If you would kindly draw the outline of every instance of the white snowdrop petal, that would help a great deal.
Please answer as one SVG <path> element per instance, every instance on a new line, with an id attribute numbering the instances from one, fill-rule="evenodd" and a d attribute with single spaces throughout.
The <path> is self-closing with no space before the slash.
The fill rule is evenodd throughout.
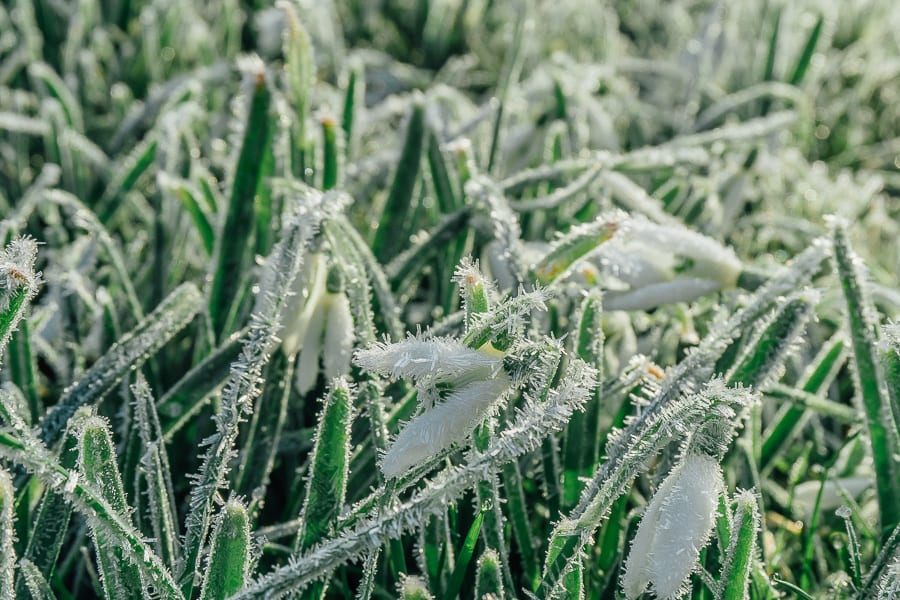
<path id="1" fill-rule="evenodd" d="M 666 483 L 672 481 L 671 489 L 666 489 L 658 515 L 651 559 L 649 565 L 650 580 L 654 591 L 659 598 L 666 599 L 677 597 L 697 562 L 700 551 L 706 544 L 713 526 L 718 505 L 718 498 L 724 486 L 721 469 L 717 461 L 707 456 L 691 454 L 668 476 Z M 662 496 L 664 484 L 656 496 Z"/>
<path id="2" fill-rule="evenodd" d="M 314 387 L 319 371 L 319 360 L 324 324 L 327 311 L 327 306 L 321 301 L 317 303 L 304 336 L 295 374 L 295 386 L 301 394 L 306 394 Z"/>
<path id="3" fill-rule="evenodd" d="M 852 498 L 858 498 L 862 492 L 873 484 L 873 478 L 857 477 L 841 478 L 836 482 L 830 479 L 825 482 L 820 504 L 820 511 L 829 511 L 837 508 L 846 502 L 840 492 L 841 488 Z M 795 508 L 801 516 L 809 516 L 812 512 L 821 485 L 820 481 L 807 481 L 795 486 L 793 499 Z"/>
<path id="4" fill-rule="evenodd" d="M 292 294 L 283 313 L 283 327 L 280 333 L 282 340 L 282 350 L 289 356 L 294 355 L 300 348 L 315 310 L 325 290 L 326 276 L 325 259 L 319 254 L 312 254 L 307 256 L 301 272 L 296 278 L 292 287 Z"/>
<path id="5" fill-rule="evenodd" d="M 713 292 L 722 287 L 718 282 L 706 279 L 676 279 L 674 280 L 650 285 L 626 292 L 611 291 L 604 294 L 603 305 L 606 310 L 648 310 L 666 304 L 681 302 L 689 302 Z"/>
<path id="6" fill-rule="evenodd" d="M 330 295 L 330 304 L 325 331 L 322 359 L 325 378 L 329 380 L 349 372 L 354 341 L 354 324 L 348 297 L 343 293 Z"/>
<path id="7" fill-rule="evenodd" d="M 458 389 L 447 398 L 414 418 L 402 429 L 383 458 L 381 468 L 387 478 L 397 477 L 410 468 L 437 454 L 454 443 L 463 441 L 479 423 L 486 418 L 498 397 L 505 392 L 510 382 L 505 373 L 500 373 L 495 378 L 471 383 Z"/>

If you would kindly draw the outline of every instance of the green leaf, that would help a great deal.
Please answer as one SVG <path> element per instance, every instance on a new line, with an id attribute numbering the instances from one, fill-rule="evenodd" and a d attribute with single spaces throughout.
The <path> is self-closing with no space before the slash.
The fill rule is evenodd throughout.
<path id="1" fill-rule="evenodd" d="M 483 598 L 488 594 L 492 594 L 497 598 L 504 598 L 504 593 L 503 580 L 499 558 L 496 551 L 492 549 L 486 549 L 479 558 L 477 564 L 475 598 Z"/>
<path id="2" fill-rule="evenodd" d="M 244 505 L 236 500 L 232 500 L 223 505 L 211 535 L 210 552 L 201 593 L 201 600 L 224 600 L 242 588 L 249 572 L 250 556 L 250 531 L 248 514 Z"/>
<path id="3" fill-rule="evenodd" d="M 845 301 L 847 323 L 849 330 L 854 383 L 859 396 L 869 433 L 881 519 L 882 535 L 887 536 L 900 521 L 900 462 L 895 458 L 900 437 L 893 420 L 890 396 L 877 349 L 877 317 L 866 290 L 862 262 L 850 245 L 845 224 L 836 221 L 833 225 L 834 247 L 834 263 Z"/>
<path id="4" fill-rule="evenodd" d="M 26 559 L 21 559 L 19 572 L 24 581 L 22 592 L 17 591 L 17 598 L 30 598 L 32 600 L 56 600 L 56 596 L 46 579 L 39 569 L 32 563 Z"/>
<path id="5" fill-rule="evenodd" d="M 249 263 L 250 239 L 254 226 L 254 200 L 263 172 L 263 165 L 271 140 L 272 120 L 270 116 L 271 95 L 264 70 L 259 70 L 254 75 L 255 79 L 240 150 L 233 174 L 233 180 L 227 208 L 216 249 L 216 258 L 209 295 L 209 313 L 215 334 L 219 339 L 231 331 L 242 296 L 240 292 L 245 283 L 240 275 Z"/>
<path id="6" fill-rule="evenodd" d="M 737 497 L 737 504 L 732 521 L 732 534 L 719 582 L 721 587 L 716 595 L 716 600 L 750 600 L 749 589 L 752 564 L 755 556 L 756 540 L 760 524 L 756 499 L 752 492 L 745 492 Z"/>
<path id="7" fill-rule="evenodd" d="M 461 548 L 457 554 L 453 572 L 443 596 L 445 600 L 454 600 L 458 595 L 465 577 L 478 540 L 479 535 L 485 514 L 490 508 L 483 507 L 476 516 L 466 535 Z"/>
<path id="8" fill-rule="evenodd" d="M 601 244 L 611 239 L 625 218 L 624 213 L 615 213 L 606 216 L 602 216 L 592 223 L 573 227 L 569 232 L 554 243 L 550 251 L 531 268 L 531 277 L 534 282 L 544 285 L 550 285 L 566 274 L 575 262 L 592 252 Z"/>
<path id="9" fill-rule="evenodd" d="M 84 421 L 79 437 L 79 471 L 89 485 L 100 492 L 104 501 L 118 514 L 127 515 L 130 509 L 125 497 L 124 487 L 118 469 L 114 447 L 106 421 L 98 417 L 90 417 Z M 143 596 L 143 588 L 140 570 L 115 540 L 110 538 L 104 529 L 91 524 L 92 534 L 104 591 L 107 599 L 112 600 L 119 598 L 136 598 Z"/>

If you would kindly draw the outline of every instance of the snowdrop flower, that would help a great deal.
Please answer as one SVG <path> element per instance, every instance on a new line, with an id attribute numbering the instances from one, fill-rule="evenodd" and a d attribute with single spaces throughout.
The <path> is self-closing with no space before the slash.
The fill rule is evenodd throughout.
<path id="1" fill-rule="evenodd" d="M 847 497 L 857 499 L 865 490 L 873 485 L 874 477 L 857 477 L 840 478 L 835 481 L 830 479 L 825 482 L 819 506 L 821 511 L 828 511 L 836 509 L 847 502 Z M 808 516 L 812 514 L 822 484 L 818 480 L 802 482 L 794 488 L 793 505 L 800 515 Z"/>
<path id="2" fill-rule="evenodd" d="M 289 357 L 299 352 L 298 364 L 295 374 L 295 385 L 300 393 L 305 394 L 313 388 L 318 376 L 320 358 L 326 379 L 330 380 L 349 372 L 355 333 L 349 300 L 344 292 L 340 273 L 335 268 L 329 271 L 325 257 L 318 252 L 308 256 L 303 269 L 295 281 L 292 296 L 285 311 L 282 334 L 282 349 Z"/>
<path id="3" fill-rule="evenodd" d="M 649 584 L 658 598 L 671 599 L 679 597 L 685 590 L 689 576 L 696 566 L 700 551 L 707 544 L 715 519 L 719 496 L 725 487 L 720 465 L 714 458 L 700 454 L 688 454 L 682 463 L 675 468 L 662 483 L 647 508 L 634 539 L 624 568 L 623 589 L 627 598 L 631 600 L 643 593 Z"/>
<path id="4" fill-rule="evenodd" d="M 386 477 L 393 478 L 456 443 L 464 441 L 475 427 L 488 416 L 499 398 L 510 386 L 510 378 L 502 367 L 502 358 L 483 351 L 472 349 L 451 338 L 438 338 L 426 339 L 411 336 L 401 342 L 390 344 L 377 344 L 357 352 L 355 362 L 364 370 L 393 378 L 402 377 L 412 379 L 418 390 L 420 413 L 405 425 L 383 457 L 381 468 Z"/>
<path id="5" fill-rule="evenodd" d="M 618 281 L 604 295 L 604 307 L 608 310 L 647 310 L 665 304 L 691 301 L 718 290 L 735 286 L 742 268 L 741 262 L 731 249 L 708 237 L 679 226 L 659 225 L 642 218 L 632 218 L 613 239 L 601 246 L 591 259 L 606 274 Z"/>

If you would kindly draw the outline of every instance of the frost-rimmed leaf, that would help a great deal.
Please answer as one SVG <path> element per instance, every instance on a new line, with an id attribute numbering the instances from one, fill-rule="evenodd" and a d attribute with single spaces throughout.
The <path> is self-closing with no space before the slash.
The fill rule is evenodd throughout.
<path id="1" fill-rule="evenodd" d="M 82 422 L 82 428 L 79 434 L 78 473 L 90 485 L 101 492 L 104 501 L 109 504 L 113 511 L 123 516 L 131 513 L 126 499 L 124 488 L 117 464 L 116 456 L 108 426 L 105 420 L 98 417 L 91 417 Z M 107 599 L 112 600 L 124 597 L 134 598 L 142 595 L 144 587 L 138 565 L 128 560 L 125 550 L 109 537 L 104 528 L 90 524 L 103 588 Z"/>
<path id="2" fill-rule="evenodd" d="M 17 597 L 23 597 L 26 589 L 28 594 L 30 594 L 31 600 L 56 600 L 56 596 L 53 592 L 49 584 L 39 569 L 27 559 L 21 559 L 19 571 L 24 581 L 24 589 Z"/>
<path id="3" fill-rule="evenodd" d="M 150 512 L 150 517 L 157 551 L 165 562 L 170 565 L 174 565 L 178 557 L 178 535 L 177 515 L 171 478 L 172 471 L 170 467 L 163 436 L 153 396 L 146 379 L 139 372 L 136 382 L 131 388 L 134 399 L 136 425 L 139 430 L 142 455 L 140 461 L 141 474 L 147 483 L 147 496 Z"/>
<path id="4" fill-rule="evenodd" d="M 846 223 L 834 218 L 831 224 L 834 242 L 834 265 L 843 293 L 850 339 L 852 372 L 862 411 L 866 418 L 874 465 L 881 520 L 882 533 L 886 536 L 900 521 L 900 462 L 894 458 L 900 449 L 900 435 L 893 420 L 890 395 L 887 388 L 885 375 L 878 355 L 877 316 L 868 295 L 861 261 L 849 243 Z"/>
<path id="5" fill-rule="evenodd" d="M 15 598 L 14 574 L 16 566 L 16 555 L 14 546 L 15 536 L 14 524 L 16 495 L 12 480 L 8 472 L 0 467 L 0 598 Z"/>
<path id="6" fill-rule="evenodd" d="M 222 508 L 210 536 L 210 549 L 200 599 L 205 600 L 224 600 L 236 592 L 242 587 L 249 572 L 251 555 L 250 524 L 246 507 L 238 500 L 230 500 Z"/>
<path id="7" fill-rule="evenodd" d="M 599 245 L 608 240 L 622 227 L 627 220 L 627 215 L 622 212 L 614 212 L 597 218 L 593 223 L 575 226 L 568 232 L 553 243 L 549 252 L 530 269 L 532 280 L 543 285 L 550 285 L 564 275 L 571 268 L 574 263 L 588 254 L 595 251 Z"/>
<path id="8" fill-rule="evenodd" d="M 24 237 L 13 241 L 0 252 L 0 358 L 10 338 L 35 295 L 41 282 L 41 274 L 34 271 L 37 254 L 37 244 L 32 238 Z"/>
<path id="9" fill-rule="evenodd" d="M 716 600 L 749 600 L 749 591 L 751 568 L 755 558 L 756 548 L 756 539 L 760 525 L 760 521 L 756 498 L 752 492 L 743 492 L 736 497 L 737 504 L 732 521 L 732 535 L 727 551 L 719 582 L 720 586 L 716 593 Z"/>

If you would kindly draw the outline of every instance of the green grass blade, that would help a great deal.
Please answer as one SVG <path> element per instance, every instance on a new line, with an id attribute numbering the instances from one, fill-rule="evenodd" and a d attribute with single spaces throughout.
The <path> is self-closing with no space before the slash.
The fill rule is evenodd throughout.
<path id="1" fill-rule="evenodd" d="M 129 507 L 125 497 L 124 487 L 118 469 L 115 452 L 107 423 L 99 417 L 91 417 L 84 421 L 79 437 L 79 471 L 89 485 L 101 492 L 103 499 L 116 513 L 124 515 L 129 513 Z M 143 586 L 138 565 L 131 562 L 122 548 L 113 540 L 108 537 L 104 529 L 92 526 L 93 539 L 104 592 L 109 600 L 120 598 L 137 598 L 143 594 Z"/>
<path id="2" fill-rule="evenodd" d="M 485 549 L 479 558 L 477 564 L 475 598 L 483 598 L 488 594 L 492 594 L 497 598 L 504 598 L 503 578 L 497 552 L 492 549 Z"/>
<path id="3" fill-rule="evenodd" d="M 68 388 L 59 401 L 45 416 L 41 423 L 41 439 L 46 444 L 54 444 L 69 419 L 79 407 L 97 403 L 119 383 L 124 377 L 142 364 L 188 324 L 201 306 L 202 296 L 194 284 L 186 283 L 177 288 L 152 312 L 94 363 L 75 384 Z"/>
<path id="4" fill-rule="evenodd" d="M 211 535 L 211 547 L 200 598 L 204 600 L 224 600 L 236 592 L 242 587 L 249 572 L 249 564 L 251 555 L 249 517 L 245 506 L 236 500 L 231 500 L 223 506 Z"/>
<path id="5" fill-rule="evenodd" d="M 505 466 L 503 470 L 503 478 L 505 502 L 505 507 L 508 513 L 519 556 L 522 562 L 525 580 L 533 591 L 541 580 L 529 518 L 528 506 L 522 486 L 522 477 L 517 463 L 513 462 Z"/>
<path id="6" fill-rule="evenodd" d="M 174 565 L 178 558 L 178 541 L 179 537 L 177 515 L 171 477 L 172 471 L 170 467 L 161 428 L 152 393 L 143 375 L 138 374 L 137 381 L 131 388 L 134 399 L 136 424 L 139 431 L 141 450 L 140 470 L 147 486 L 146 492 L 157 552 L 168 565 Z"/>
<path id="7" fill-rule="evenodd" d="M 750 600 L 749 589 L 751 569 L 756 551 L 756 540 L 760 524 L 756 499 L 752 492 L 745 492 L 737 497 L 737 506 L 734 514 L 731 540 L 727 551 L 720 581 L 720 593 L 716 593 L 716 600 Z"/>
<path id="8" fill-rule="evenodd" d="M 900 432 L 896 430 L 892 416 L 891 403 L 884 373 L 877 352 L 877 317 L 866 290 L 862 264 L 849 242 L 846 227 L 843 223 L 837 222 L 833 224 L 834 246 L 834 263 L 845 301 L 847 323 L 849 330 L 854 382 L 866 421 L 873 458 L 877 491 L 881 516 L 881 532 L 886 536 L 900 521 L 900 462 L 895 459 Z"/>
<path id="9" fill-rule="evenodd" d="M 350 429 L 353 411 L 352 397 L 345 381 L 339 379 L 332 384 L 332 388 L 326 397 L 318 421 L 315 443 L 310 460 L 311 467 L 304 504 L 301 514 L 303 525 L 294 546 L 300 550 L 309 548 L 324 538 L 333 527 L 337 519 L 346 494 L 347 471 L 350 455 Z"/>
<path id="10" fill-rule="evenodd" d="M 823 391 L 826 385 L 832 381 L 837 371 L 843 363 L 844 347 L 843 337 L 839 334 L 831 339 L 823 348 L 815 360 L 800 389 L 811 394 L 817 394 Z M 778 454 L 797 427 L 806 411 L 807 407 L 794 405 L 773 425 L 763 440 L 759 462 L 759 470 L 763 472 Z"/>
<path id="11" fill-rule="evenodd" d="M 484 518 L 485 514 L 489 509 L 483 507 L 476 516 L 468 531 L 461 547 L 456 556 L 456 560 L 453 571 L 443 597 L 446 600 L 454 600 L 459 594 L 476 546 Z"/>
<path id="12" fill-rule="evenodd" d="M 27 319 L 20 319 L 17 331 L 13 333 L 8 347 L 9 351 L 10 378 L 23 393 L 28 403 L 30 418 L 30 424 L 37 424 L 44 411 L 43 402 L 38 391 L 36 377 L 36 364 L 31 343 L 31 334 Z"/>
<path id="13" fill-rule="evenodd" d="M 108 223 L 122 204 L 120 200 L 137 184 L 141 177 L 154 163 L 158 146 L 158 139 L 155 131 L 151 131 L 129 154 L 124 157 L 112 171 L 113 175 L 96 206 L 97 217 L 101 223 Z"/>
<path id="14" fill-rule="evenodd" d="M 204 249 L 207 255 L 211 256 L 214 250 L 215 242 L 215 232 L 207 214 L 199 201 L 200 191 L 194 187 L 187 181 L 177 179 L 160 173 L 158 180 L 159 185 L 177 198 L 190 217 L 199 236 Z"/>
<path id="15" fill-rule="evenodd" d="M 409 228 L 408 221 L 412 206 L 413 196 L 418 179 L 423 150 L 425 133 L 425 99 L 420 95 L 413 99 L 407 124 L 405 140 L 375 236 L 372 246 L 373 254 L 384 263 L 393 258 L 402 246 Z"/>
<path id="16" fill-rule="evenodd" d="M 824 23 L 824 15 L 820 15 L 809 36 L 806 42 L 788 81 L 793 85 L 799 85 L 802 81 L 807 71 L 810 64 L 820 37 Z"/>
<path id="17" fill-rule="evenodd" d="M 16 598 L 20 598 L 34 600 L 57 600 L 57 598 L 43 574 L 35 565 L 26 559 L 21 559 L 19 572 L 24 582 L 22 590 L 17 592 Z"/>
<path id="18" fill-rule="evenodd" d="M 254 73 L 253 89 L 244 130 L 241 148 L 234 170 L 231 190 L 221 232 L 216 247 L 216 257 L 209 294 L 209 313 L 216 337 L 227 335 L 241 299 L 240 288 L 243 282 L 239 274 L 243 272 L 248 263 L 250 248 L 249 244 L 255 221 L 254 214 L 254 200 L 262 175 L 264 158 L 271 140 L 270 130 L 272 126 L 270 114 L 271 95 L 264 71 Z"/>
<path id="19" fill-rule="evenodd" d="M 292 4 L 285 2 L 280 5 L 286 12 L 288 30 L 284 40 L 285 68 L 288 82 L 289 96 L 292 102 L 296 118 L 297 134 L 297 150 L 300 154 L 300 161 L 302 166 L 306 166 L 306 157 L 302 155 L 306 152 L 306 124 L 309 113 L 310 96 L 316 75 L 313 47 L 308 33 L 296 13 Z"/>
<path id="20" fill-rule="evenodd" d="M 322 189 L 327 190 L 331 189 L 339 185 L 340 177 L 340 166 L 343 154 L 341 150 L 342 144 L 339 139 L 339 133 L 335 119 L 331 116 L 326 116 L 321 119 L 323 147 Z"/>

